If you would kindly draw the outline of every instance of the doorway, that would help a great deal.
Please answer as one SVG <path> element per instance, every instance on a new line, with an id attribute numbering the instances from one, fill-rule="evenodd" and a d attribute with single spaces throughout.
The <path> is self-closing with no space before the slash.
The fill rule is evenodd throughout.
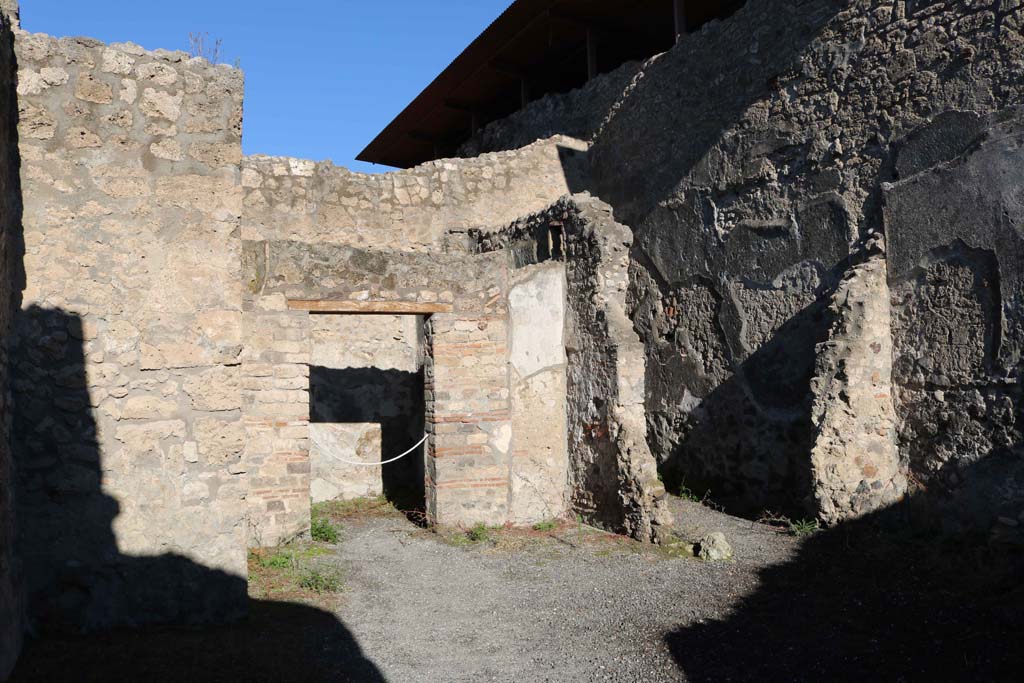
<path id="1" fill-rule="evenodd" d="M 424 457 L 425 404 L 423 315 L 347 314 L 312 314 L 311 319 L 312 347 L 309 378 L 310 404 L 310 487 L 312 503 L 383 496 L 398 509 L 408 513 L 421 513 L 425 510 Z"/>

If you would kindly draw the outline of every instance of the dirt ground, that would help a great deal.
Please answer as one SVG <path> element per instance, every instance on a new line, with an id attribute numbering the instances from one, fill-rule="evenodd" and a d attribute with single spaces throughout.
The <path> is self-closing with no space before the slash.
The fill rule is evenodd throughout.
<path id="1" fill-rule="evenodd" d="M 689 557 L 684 547 L 653 548 L 569 522 L 538 530 L 485 530 L 440 534 L 418 527 L 404 517 L 379 510 L 349 512 L 338 516 L 339 542 L 253 557 L 251 618 L 240 624 L 201 631 L 162 630 L 30 641 L 13 681 L 518 681 L 929 680 L 1013 680 L 1023 660 L 1020 575 L 1006 574 L 1006 554 L 949 549 L 870 527 L 794 535 L 792 527 L 756 523 L 723 515 L 691 501 L 672 499 L 680 537 L 695 540 L 712 531 L 724 532 L 736 554 L 730 562 L 710 563 Z M 955 557 L 948 567 L 934 558 Z"/>

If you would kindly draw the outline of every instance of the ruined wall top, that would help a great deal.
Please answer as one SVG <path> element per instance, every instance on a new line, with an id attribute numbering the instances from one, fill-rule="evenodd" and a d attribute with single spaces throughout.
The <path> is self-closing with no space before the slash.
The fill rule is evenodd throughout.
<path id="1" fill-rule="evenodd" d="M 558 136 L 514 151 L 489 154 L 473 159 L 448 159 L 429 162 L 416 168 L 377 175 L 355 173 L 330 163 L 278 157 L 252 156 L 243 161 L 242 182 L 246 192 L 242 235 L 248 240 L 288 240 L 342 244 L 363 248 L 408 251 L 423 251 L 458 247 L 445 237 L 451 232 L 463 232 L 473 227 L 503 225 L 523 215 L 543 209 L 583 181 L 586 144 L 568 137 Z"/>
<path id="2" fill-rule="evenodd" d="M 522 109 L 504 118 L 491 122 L 472 135 L 457 151 L 459 157 L 473 157 L 485 153 L 521 148 L 535 141 L 557 135 L 565 135 L 591 142 L 637 78 L 642 77 L 644 64 L 634 61 L 623 64 L 613 71 L 596 76 L 584 85 L 565 93 L 550 94 L 529 103 Z"/>
<path id="3" fill-rule="evenodd" d="M 19 0 L 0 0 L 0 12 L 7 16 L 10 20 L 13 27 L 19 27 L 20 23 L 19 12 Z"/>

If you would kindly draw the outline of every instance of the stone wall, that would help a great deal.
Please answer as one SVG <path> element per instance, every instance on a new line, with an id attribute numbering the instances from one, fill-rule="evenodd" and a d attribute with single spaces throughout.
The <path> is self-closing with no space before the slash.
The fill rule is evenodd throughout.
<path id="1" fill-rule="evenodd" d="M 507 253 L 481 255 L 368 251 L 340 245 L 274 241 L 245 241 L 243 262 L 248 291 L 245 300 L 247 338 L 243 367 L 244 399 L 247 423 L 253 431 L 245 458 L 251 478 L 250 520 L 254 526 L 253 542 L 271 544 L 307 529 L 309 521 L 309 384 L 306 378 L 312 351 L 312 324 L 308 313 L 287 308 L 289 299 L 447 304 L 452 311 L 431 315 L 426 324 L 424 358 L 425 410 L 428 435 L 425 469 L 427 513 L 441 524 L 505 523 L 510 511 L 512 433 L 508 360 L 509 327 L 508 322 L 509 266 Z M 282 378 L 302 376 L 305 380 L 279 387 Z"/>
<path id="2" fill-rule="evenodd" d="M 567 300 L 564 265 L 556 261 L 519 268 L 512 271 L 509 294 L 510 341 L 508 359 L 512 422 L 511 466 L 511 507 L 508 521 L 519 524 L 561 518 L 568 510 L 567 491 L 569 462 L 567 448 L 565 320 Z"/>
<path id="3" fill-rule="evenodd" d="M 242 74 L 178 53 L 17 32 L 17 146 L 9 72 L 0 73 L 0 186 L 3 257 L 0 303 L 25 288 L 20 311 L 0 310 L 12 389 L 10 453 L 0 419 L 0 674 L 11 662 L 19 640 L 18 561 L 23 562 L 29 612 L 43 626 L 79 628 L 230 617 L 245 607 L 245 544 L 276 544 L 308 531 L 311 499 L 387 492 L 393 468 L 353 477 L 330 453 L 373 459 L 406 449 L 426 429 L 427 446 L 402 464 L 430 518 L 441 524 L 527 524 L 574 510 L 588 521 L 650 541 L 664 538 L 668 521 L 658 476 L 743 512 L 812 513 L 831 523 L 896 501 L 908 486 L 939 491 L 971 525 L 1024 518 L 1022 409 L 1024 162 L 1024 7 L 1020 1 L 750 0 L 732 18 L 709 23 L 662 56 L 596 79 L 579 91 L 543 100 L 487 128 L 462 151 L 517 148 L 373 177 L 306 160 L 241 156 Z M 288 304 L 294 298 L 437 305 L 421 326 L 415 318 L 313 316 Z M 13 557 L 9 454 L 14 456 L 18 557 Z"/>
<path id="4" fill-rule="evenodd" d="M 0 680 L 6 680 L 15 663 L 21 645 L 23 620 L 20 573 L 15 555 L 14 476 L 10 436 L 11 402 L 8 365 L 8 343 L 24 277 L 21 260 L 21 199 L 18 169 L 19 163 L 16 132 L 17 114 L 15 67 L 12 30 L 4 14 L 8 9 L 9 4 L 0 5 Z"/>
<path id="5" fill-rule="evenodd" d="M 647 410 L 650 442 L 669 484 L 683 485 L 739 512 L 755 514 L 767 509 L 799 516 L 817 512 L 808 459 L 818 436 L 812 413 L 816 347 L 827 340 L 833 321 L 830 306 L 855 241 L 882 228 L 882 183 L 898 180 L 896 142 L 921 126 L 947 117 L 980 117 L 1024 101 L 1023 9 L 1017 0 L 973 2 L 865 0 L 788 3 L 751 0 L 729 20 L 712 22 L 645 66 L 591 146 L 592 188 L 636 234 L 630 313 L 647 346 Z M 965 369 L 952 383 L 961 391 L 923 385 L 919 399 L 898 388 L 901 458 L 910 461 L 940 457 L 932 446 L 946 412 L 978 453 L 991 453 L 988 443 L 1014 441 L 1012 389 L 987 398 Z M 914 287 L 928 290 L 950 281 L 949 296 L 915 295 L 920 304 L 954 319 L 957 297 L 977 301 L 967 323 L 984 328 L 984 310 L 995 310 L 981 294 L 992 263 L 967 263 L 980 256 L 969 252 L 919 279 Z M 897 259 L 904 243 L 921 243 L 903 223 L 887 220 L 884 227 Z M 982 364 L 984 334 L 964 342 Z M 1000 262 L 1017 254 L 1004 237 L 996 249 Z M 1004 317 L 998 323 L 1010 334 L 1020 318 Z M 955 138 L 970 130 L 967 123 L 944 129 Z M 974 177 L 976 194 L 988 180 L 979 170 Z M 937 248 L 951 248 L 948 239 L 927 242 Z M 906 270 L 900 265 L 888 277 L 899 279 Z M 892 290 L 899 301 L 903 284 Z"/>
<path id="6" fill-rule="evenodd" d="M 658 478 L 656 463 L 646 441 L 644 413 L 645 363 L 642 343 L 627 315 L 627 292 L 629 280 L 629 250 L 633 235 L 627 227 L 615 222 L 609 206 L 584 196 L 575 199 L 575 206 L 563 204 L 564 226 L 568 287 L 569 328 L 567 345 L 569 358 L 568 389 L 571 489 L 574 505 L 585 517 L 643 540 L 661 541 L 672 521 L 661 499 L 665 490 Z"/>
<path id="7" fill-rule="evenodd" d="M 566 502 L 569 508 L 592 524 L 629 534 L 644 541 L 662 541 L 672 520 L 663 504 L 664 488 L 658 480 L 657 464 L 645 440 L 644 403 L 645 362 L 643 345 L 626 314 L 632 232 L 612 218 L 610 207 L 584 193 L 561 199 L 546 210 L 524 218 L 498 231 L 479 230 L 472 233 L 480 251 L 507 251 L 518 272 L 529 273 L 553 261 L 564 261 L 565 283 L 553 279 L 555 271 L 548 265 L 543 291 L 550 292 L 564 285 L 565 347 L 564 386 L 567 439 L 567 480 Z M 554 342 L 542 331 L 557 327 L 535 318 L 534 342 L 547 352 Z M 548 468 L 549 490 L 554 490 L 555 468 Z M 550 301 L 550 294 L 531 293 L 535 301 Z M 521 437 L 517 422 L 516 438 Z"/>
<path id="8" fill-rule="evenodd" d="M 492 122 L 482 128 L 461 145 L 456 153 L 457 157 L 470 158 L 486 153 L 520 149 L 534 142 L 560 135 L 586 141 L 592 140 L 636 77 L 643 71 L 640 62 L 627 62 L 611 72 L 598 75 L 583 86 L 566 93 L 550 94 L 528 103 L 524 108 L 504 118 Z"/>
<path id="9" fill-rule="evenodd" d="M 290 158 L 248 157 L 243 161 L 243 184 L 245 188 L 244 239 L 261 239 L 346 244 L 360 248 L 405 251 L 425 251 L 464 247 L 457 237 L 448 236 L 478 226 L 507 224 L 522 215 L 544 208 L 569 190 L 585 172 L 585 144 L 565 137 L 555 137 L 515 151 L 489 154 L 470 160 L 436 160 L 411 169 L 380 175 L 357 174 L 327 162 L 315 162 Z"/>
<path id="10" fill-rule="evenodd" d="M 238 71 L 173 52 L 147 52 L 132 44 L 106 46 L 94 40 L 18 33 L 16 41 L 27 285 L 11 349 L 19 535 L 31 613 L 41 625 L 78 629 L 165 621 L 192 622 L 241 614 L 246 606 L 245 495 L 238 369 L 241 346 L 240 187 L 242 76 Z"/>
<path id="11" fill-rule="evenodd" d="M 815 378 L 812 383 L 813 396 L 812 419 L 817 435 L 810 458 L 812 489 L 819 515 L 824 522 L 831 524 L 897 503 L 907 491 L 907 479 L 901 465 L 896 439 L 897 431 L 892 382 L 893 351 L 889 289 L 882 240 L 877 238 L 871 241 L 873 252 L 867 260 L 852 267 L 838 287 L 830 308 L 833 324 L 827 341 L 818 346 Z"/>
<path id="12" fill-rule="evenodd" d="M 890 237 L 889 276 L 892 281 L 894 360 L 900 448 L 911 478 L 919 485 L 946 494 L 957 510 L 951 518 L 973 526 L 987 526 L 999 518 L 1014 520 L 1024 512 L 1024 394 L 1021 384 L 1024 346 L 1024 107 L 993 114 L 953 113 L 940 116 L 896 145 L 896 182 L 883 186 L 885 227 Z"/>

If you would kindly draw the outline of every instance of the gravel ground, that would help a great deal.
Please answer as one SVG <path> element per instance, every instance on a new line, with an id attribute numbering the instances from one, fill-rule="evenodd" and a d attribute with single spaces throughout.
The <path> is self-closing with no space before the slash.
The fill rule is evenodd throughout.
<path id="1" fill-rule="evenodd" d="M 199 631 L 153 630 L 30 641 L 14 676 L 13 682 L 166 681 L 191 683 L 248 681 L 393 683 L 452 682 L 731 681 L 1015 681 L 1024 667 L 1024 558 L 1019 547 L 945 536 L 912 527 L 901 507 L 798 539 L 771 527 L 730 517 L 688 501 L 672 499 L 679 534 L 692 541 L 712 531 L 723 531 L 735 551 L 735 560 L 712 564 L 572 524 L 547 532 L 492 532 L 492 539 L 470 544 L 465 535 L 442 536 L 416 527 L 403 517 L 364 515 L 345 519 L 341 542 L 317 560 L 341 571 L 344 592 L 306 605 L 279 595 L 251 601 L 251 617 L 242 623 Z"/>
<path id="2" fill-rule="evenodd" d="M 685 681 L 669 650 L 664 636 L 676 627 L 722 617 L 738 599 L 756 588 L 759 568 L 788 559 L 795 541 L 767 527 L 716 513 L 697 504 L 674 501 L 681 528 L 694 539 L 710 531 L 723 531 L 735 549 L 735 562 L 711 563 L 676 557 L 583 528 L 562 529 L 546 537 L 528 537 L 526 547 L 507 548 L 505 543 L 453 547 L 393 519 L 369 520 L 349 529 L 339 552 L 349 589 L 336 612 L 387 681 Z"/>
<path id="3" fill-rule="evenodd" d="M 683 557 L 585 527 L 567 525 L 550 532 L 500 532 L 486 542 L 459 545 L 413 525 L 403 517 L 359 517 L 346 520 L 342 539 L 332 556 L 318 559 L 341 568 L 346 585 L 328 610 L 303 605 L 254 599 L 251 618 L 242 624 L 202 631 L 156 630 L 30 641 L 13 681 L 360 681 L 418 682 L 503 681 L 685 681 L 665 639 L 671 630 L 724 616 L 740 597 L 756 589 L 759 568 L 788 559 L 797 542 L 767 527 L 717 513 L 694 503 L 672 500 L 681 530 L 694 539 L 709 531 L 723 531 L 735 549 L 735 561 L 714 564 Z"/>

